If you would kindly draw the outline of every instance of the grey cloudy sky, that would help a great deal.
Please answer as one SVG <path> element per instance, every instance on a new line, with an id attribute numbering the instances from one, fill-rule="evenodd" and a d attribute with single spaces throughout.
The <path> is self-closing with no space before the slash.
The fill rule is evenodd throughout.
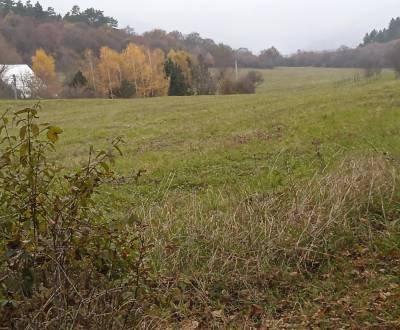
<path id="1" fill-rule="evenodd" d="M 130 25 L 138 32 L 160 27 L 168 31 L 178 30 L 184 33 L 198 32 L 204 37 L 208 37 L 220 42 L 226 43 L 235 48 L 246 47 L 256 52 L 260 50 L 274 45 L 284 53 L 290 53 L 300 49 L 333 49 L 342 45 L 355 46 L 360 42 L 366 32 L 374 28 L 381 28 L 386 27 L 391 17 L 400 16 L 400 0 L 146 0 L 142 1 L 130 0 L 41 0 L 43 7 L 52 6 L 58 11 L 65 13 L 75 4 L 79 4 L 81 8 L 92 7 L 104 10 L 107 15 L 113 16 L 119 20 L 120 26 Z"/>

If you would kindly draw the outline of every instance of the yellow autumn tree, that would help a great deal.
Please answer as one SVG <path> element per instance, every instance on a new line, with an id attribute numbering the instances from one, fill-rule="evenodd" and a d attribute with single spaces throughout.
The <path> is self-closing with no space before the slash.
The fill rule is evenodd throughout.
<path id="1" fill-rule="evenodd" d="M 46 54 L 46 52 L 42 49 L 38 49 L 35 54 L 32 58 L 32 68 L 36 76 L 40 82 L 42 93 L 47 94 L 44 96 L 54 96 L 57 92 L 59 88 L 59 85 L 56 72 L 55 66 L 55 62 L 54 58 L 50 55 Z"/>
<path id="2" fill-rule="evenodd" d="M 55 62 L 54 58 L 50 55 L 47 55 L 45 51 L 42 49 L 38 49 L 35 54 L 32 58 L 32 68 L 37 77 L 41 79 L 46 82 L 52 80 L 56 78 L 55 66 Z"/>
<path id="3" fill-rule="evenodd" d="M 94 55 L 92 50 L 90 49 L 86 49 L 88 50 L 85 50 L 83 59 L 82 70 L 83 74 L 88 78 L 88 85 L 92 88 L 95 93 L 97 93 L 98 82 L 98 78 L 97 71 L 98 60 Z"/>
<path id="4" fill-rule="evenodd" d="M 165 55 L 160 49 L 151 51 L 148 47 L 140 46 L 130 43 L 122 53 L 123 63 L 123 77 L 134 84 L 137 96 L 145 97 L 152 96 L 162 96 L 167 94 L 168 88 L 168 80 L 165 76 L 164 69 Z"/>
<path id="5" fill-rule="evenodd" d="M 160 49 L 156 49 L 152 51 L 148 48 L 148 55 L 150 67 L 150 77 L 148 89 L 150 94 L 147 96 L 164 96 L 168 94 L 169 81 L 165 74 L 164 67 L 165 61 L 165 57 L 164 52 Z"/>
<path id="6" fill-rule="evenodd" d="M 110 96 L 112 99 L 114 96 L 114 91 L 120 87 L 123 79 L 122 72 L 122 67 L 123 59 L 121 54 L 107 47 L 102 47 L 100 51 L 100 59 L 98 65 L 99 87 L 104 94 Z"/>
<path id="7" fill-rule="evenodd" d="M 149 64 L 147 60 L 146 53 L 144 48 L 134 44 L 130 43 L 127 47 L 122 53 L 123 61 L 123 71 L 125 79 L 133 82 L 137 96 L 146 96 L 146 91 L 144 86 L 144 82 L 146 79 L 146 72 L 150 72 Z"/>
<path id="8" fill-rule="evenodd" d="M 122 94 L 128 91 L 127 97 L 135 96 L 140 97 L 163 96 L 168 94 L 169 80 L 166 76 L 164 68 L 165 60 L 165 54 L 161 49 L 151 50 L 149 48 L 131 43 L 120 53 L 108 47 L 102 47 L 100 50 L 100 57 L 97 59 L 89 49 L 85 53 L 81 68 L 86 77 L 88 77 L 88 82 L 93 90 L 112 98 L 116 96 L 121 97 Z"/>

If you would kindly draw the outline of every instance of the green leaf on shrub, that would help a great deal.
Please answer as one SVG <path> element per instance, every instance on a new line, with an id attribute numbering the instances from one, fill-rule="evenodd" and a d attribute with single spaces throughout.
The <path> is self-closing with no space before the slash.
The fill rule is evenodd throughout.
<path id="1" fill-rule="evenodd" d="M 100 166 L 107 172 L 110 172 L 110 168 L 108 164 L 106 162 L 102 162 L 101 164 L 100 162 Z"/>
<path id="2" fill-rule="evenodd" d="M 33 135 L 34 137 L 35 135 L 35 137 L 39 135 L 39 126 L 35 124 L 32 124 L 31 127 Z"/>
<path id="3" fill-rule="evenodd" d="M 16 301 L 12 300 L 4 299 L 0 299 L 0 307 L 15 308 L 19 307 L 18 306 L 18 303 Z"/>
<path id="4" fill-rule="evenodd" d="M 20 139 L 22 140 L 24 139 L 26 134 L 27 126 L 23 126 L 20 130 L 19 135 L 20 133 Z"/>
<path id="5" fill-rule="evenodd" d="M 114 148 L 118 151 L 121 156 L 123 156 L 123 154 L 121 150 L 118 145 L 114 145 Z"/>
<path id="6" fill-rule="evenodd" d="M 23 270 L 22 275 L 23 276 L 22 289 L 25 296 L 30 297 L 32 294 L 33 288 L 33 284 L 34 280 L 33 275 L 31 269 L 27 268 Z"/>
<path id="7" fill-rule="evenodd" d="M 20 150 L 20 157 L 22 157 L 27 156 L 29 147 L 30 146 L 26 143 L 25 143 L 21 145 Z"/>
<path id="8" fill-rule="evenodd" d="M 15 115 L 19 115 L 25 113 L 31 112 L 32 109 L 30 108 L 26 108 L 15 112 Z"/>

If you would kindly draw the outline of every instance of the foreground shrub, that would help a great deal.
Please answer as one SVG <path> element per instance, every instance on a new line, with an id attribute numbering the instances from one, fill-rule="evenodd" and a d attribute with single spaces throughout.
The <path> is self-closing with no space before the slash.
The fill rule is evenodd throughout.
<path id="1" fill-rule="evenodd" d="M 1 223 L 0 242 L 0 301 L 1 307 L 0 326 L 12 329 L 59 329 L 88 328 L 121 329 L 128 324 L 132 326 L 140 313 L 139 299 L 141 292 L 142 279 L 145 275 L 145 254 L 147 247 L 142 235 L 142 225 L 135 217 L 127 215 L 125 221 L 114 222 L 101 214 L 94 198 L 97 189 L 114 175 L 109 167 L 113 164 L 115 150 L 119 151 L 120 138 L 116 138 L 111 144 L 110 150 L 97 152 L 91 147 L 87 162 L 83 167 L 70 174 L 63 165 L 50 162 L 47 155 L 54 149 L 62 129 L 38 122 L 39 106 L 18 111 L 12 115 L 6 113 L 0 117 L 0 219 Z"/>

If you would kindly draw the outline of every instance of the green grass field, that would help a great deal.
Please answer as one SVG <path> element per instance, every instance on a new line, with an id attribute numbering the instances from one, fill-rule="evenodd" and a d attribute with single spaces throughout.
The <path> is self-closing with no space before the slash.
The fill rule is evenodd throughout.
<path id="1" fill-rule="evenodd" d="M 393 182 L 400 157 L 400 83 L 389 70 L 377 79 L 354 80 L 358 70 L 313 68 L 279 68 L 263 71 L 265 81 L 255 95 L 185 97 L 121 100 L 43 100 L 41 119 L 64 128 L 54 159 L 72 168 L 85 161 L 90 146 L 106 148 L 111 137 L 122 136 L 126 142 L 122 147 L 124 155 L 117 160 L 116 173 L 122 178 L 105 187 L 98 197 L 102 208 L 117 221 L 131 210 L 148 223 L 147 236 L 154 244 L 149 260 L 154 272 L 174 285 L 159 285 L 160 302 L 150 308 L 149 317 L 160 327 L 171 325 L 183 327 L 197 322 L 205 328 L 242 328 L 252 326 L 302 328 L 367 328 L 392 329 L 400 325 L 399 286 L 400 237 L 398 227 L 398 204 L 386 197 L 386 187 L 398 188 Z M 307 234 L 297 227 L 275 224 L 283 219 L 314 219 L 314 214 L 319 214 L 314 227 L 308 224 Z M 360 220 L 384 218 L 385 227 L 364 226 Z M 31 103 L 1 101 L 0 108 L 18 109 Z M 296 199 L 303 202 L 302 211 L 292 211 Z M 320 226 L 320 220 L 333 219 L 327 226 Z M 133 177 L 140 170 L 147 171 L 137 180 Z M 346 226 L 338 221 L 347 219 Z M 353 205 L 360 204 L 355 212 Z"/>
<path id="2" fill-rule="evenodd" d="M 290 177 L 307 178 L 321 166 L 321 160 L 316 155 L 316 141 L 327 166 L 349 154 L 367 152 L 376 149 L 399 154 L 398 84 L 388 72 L 378 81 L 345 82 L 345 78 L 351 78 L 356 70 L 283 68 L 265 71 L 265 83 L 260 87 L 257 95 L 162 98 L 129 100 L 64 100 L 42 101 L 42 119 L 60 126 L 65 130 L 57 154 L 57 159 L 66 161 L 69 166 L 74 166 L 86 159 L 90 144 L 100 148 L 107 146 L 107 140 L 117 136 L 123 136 L 126 143 L 123 148 L 125 156 L 118 161 L 117 172 L 128 177 L 133 171 L 143 169 L 147 171 L 139 186 L 122 186 L 114 193 L 125 202 L 137 203 L 139 199 L 128 200 L 132 190 L 147 199 L 155 198 L 161 186 L 168 184 L 168 192 L 184 193 L 217 191 L 221 189 L 250 193 L 264 191 L 284 184 L 290 171 Z M 1 102 L 2 109 L 9 107 L 17 109 L 27 103 Z"/>

